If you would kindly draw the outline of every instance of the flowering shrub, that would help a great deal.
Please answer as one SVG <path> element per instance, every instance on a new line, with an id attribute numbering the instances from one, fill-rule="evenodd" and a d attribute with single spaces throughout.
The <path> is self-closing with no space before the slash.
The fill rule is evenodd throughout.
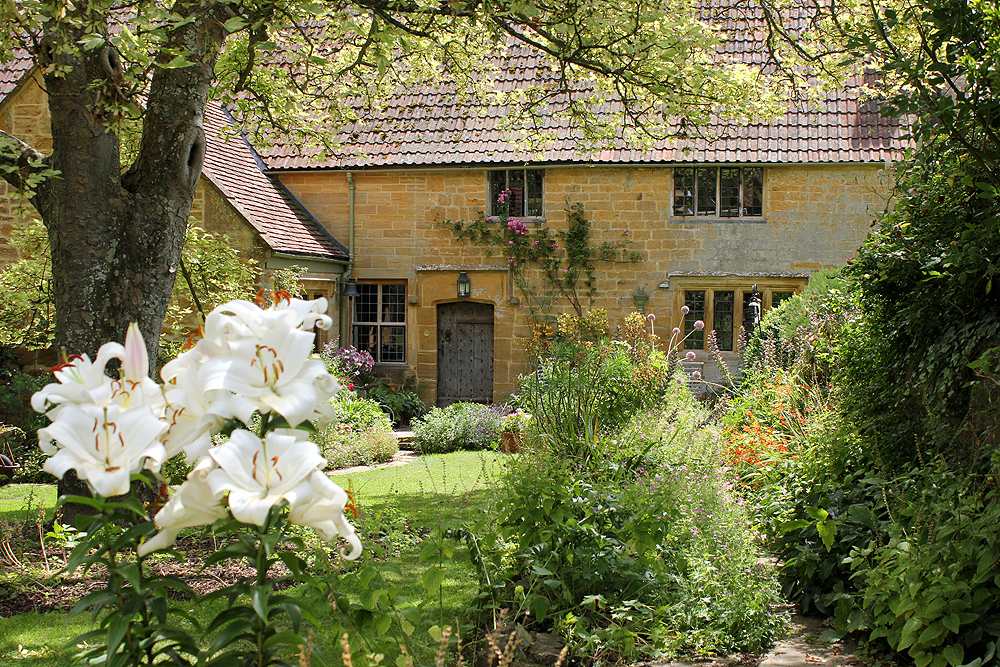
<path id="1" fill-rule="evenodd" d="M 326 344 L 321 352 L 321 356 L 331 373 L 335 374 L 346 384 L 352 384 L 361 387 L 368 385 L 374 381 L 370 374 L 374 367 L 374 360 L 371 354 L 363 350 L 359 351 L 352 345 L 346 348 L 341 348 L 332 344 Z"/>
<path id="2" fill-rule="evenodd" d="M 150 379 L 145 346 L 136 324 L 129 327 L 125 345 L 106 343 L 92 362 L 86 355 L 70 357 L 52 371 L 56 380 L 32 396 L 32 407 L 48 414 L 52 425 L 39 430 L 39 445 L 48 456 L 43 469 L 60 478 L 71 469 L 98 497 L 61 499 L 91 506 L 97 513 L 84 528 L 87 536 L 70 556 L 66 571 L 102 563 L 108 573 L 107 588 L 85 597 L 80 607 L 94 607 L 103 630 L 87 634 L 79 659 L 112 664 L 149 665 L 168 659 L 175 664 L 222 662 L 263 666 L 273 664 L 282 648 L 312 645 L 299 631 L 301 617 L 315 616 L 306 603 L 291 596 L 272 596 L 273 584 L 266 572 L 278 560 L 285 562 L 294 577 L 304 582 L 311 579 L 294 547 L 302 542 L 288 532 L 288 523 L 312 528 L 323 540 L 344 539 L 351 547 L 345 558 L 357 558 L 362 543 L 343 515 L 349 496 L 321 471 L 326 463 L 316 445 L 308 441 L 309 431 L 332 416 L 331 397 L 341 388 L 320 360 L 310 359 L 314 326 L 329 327 L 325 298 L 307 303 L 277 292 L 269 309 L 246 301 L 231 301 L 207 315 L 202 340 L 162 368 L 163 386 Z M 187 587 L 172 579 L 149 575 L 143 563 L 150 553 L 169 548 L 183 529 L 206 524 L 234 535 L 237 541 L 211 557 L 210 562 L 245 559 L 256 572 L 212 595 L 228 596 L 230 604 L 207 628 L 222 637 L 206 648 L 171 621 L 168 590 Z M 181 454 L 194 465 L 187 478 L 149 522 L 143 505 L 133 496 L 116 503 L 105 499 L 128 494 L 135 479 L 157 486 L 162 463 Z M 105 367 L 113 358 L 122 362 L 118 380 L 105 375 Z M 278 632 L 275 621 L 284 614 L 291 620 L 291 632 Z M 122 556 L 135 547 L 137 563 Z M 219 433 L 230 436 L 217 445 L 212 438 Z"/>
<path id="3" fill-rule="evenodd" d="M 510 409 L 503 405 L 486 405 L 474 403 L 456 403 L 444 408 L 434 408 L 426 415 L 413 424 L 415 450 L 424 453 L 444 453 L 461 450 L 497 449 L 502 428 L 501 419 Z"/>

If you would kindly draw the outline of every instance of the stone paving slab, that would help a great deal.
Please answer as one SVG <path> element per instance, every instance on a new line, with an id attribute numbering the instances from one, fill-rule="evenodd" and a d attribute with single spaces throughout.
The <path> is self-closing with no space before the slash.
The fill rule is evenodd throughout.
<path id="1" fill-rule="evenodd" d="M 757 667 L 835 667 L 864 665 L 868 662 L 857 654 L 858 648 L 854 642 L 844 641 L 830 643 L 820 639 L 821 635 L 830 628 L 823 619 L 809 618 L 793 614 L 790 621 L 789 635 L 777 644 L 757 663 Z M 714 659 L 652 663 L 647 667 L 745 667 L 749 664 L 745 659 L 729 658 L 717 658 Z"/>

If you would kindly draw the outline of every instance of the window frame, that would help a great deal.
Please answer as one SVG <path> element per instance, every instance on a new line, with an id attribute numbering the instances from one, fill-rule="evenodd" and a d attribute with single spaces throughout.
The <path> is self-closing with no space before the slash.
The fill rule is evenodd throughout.
<path id="1" fill-rule="evenodd" d="M 741 165 L 727 164 L 703 165 L 691 164 L 674 166 L 671 170 L 671 185 L 670 218 L 681 222 L 698 221 L 736 221 L 759 222 L 765 221 L 766 198 L 766 168 L 762 165 Z M 739 209 L 739 215 L 724 215 L 725 207 L 722 200 L 724 170 L 739 170 L 739 191 L 737 198 Z M 714 195 L 714 212 L 702 214 L 699 210 L 700 185 L 699 172 L 708 169 L 715 170 L 714 187 L 711 191 Z M 745 194 L 748 170 L 759 170 L 760 191 L 759 206 L 760 214 L 746 214 Z M 679 183 L 682 170 L 690 170 L 691 178 L 685 190 L 686 194 L 681 194 L 679 188 L 684 187 Z M 690 201 L 690 214 L 678 213 L 678 209 L 684 207 L 684 203 L 678 204 L 679 196 Z"/>
<path id="2" fill-rule="evenodd" d="M 538 209 L 538 214 L 523 214 L 509 213 L 508 218 L 531 221 L 544 221 L 545 215 L 545 168 L 520 167 L 522 168 L 499 168 L 486 170 L 486 191 L 487 207 L 486 218 L 496 220 L 500 218 L 499 204 L 496 200 L 498 193 L 494 195 L 493 174 L 500 173 L 505 173 L 505 188 L 510 188 L 510 173 L 515 172 L 521 172 L 524 184 L 525 194 L 525 210 L 527 210 L 527 201 L 529 197 L 529 173 L 537 174 L 539 178 Z"/>
<path id="3" fill-rule="evenodd" d="M 371 352 L 367 346 L 363 347 L 359 346 L 358 331 L 361 327 L 374 327 L 377 336 L 374 346 L 375 354 L 372 355 L 376 364 L 381 365 L 408 365 L 408 337 L 409 329 L 407 280 L 382 280 L 360 279 L 356 282 L 358 287 L 369 285 L 378 285 L 375 311 L 377 320 L 373 321 L 358 321 L 358 296 L 351 300 L 350 337 L 351 344 L 357 349 Z M 401 285 L 403 289 L 403 322 L 388 321 L 384 320 L 383 301 L 383 288 L 392 285 Z M 401 327 L 403 340 L 402 351 L 403 358 L 386 361 L 382 359 L 382 337 L 383 329 L 389 327 Z"/>
<path id="4" fill-rule="evenodd" d="M 739 333 L 744 321 L 743 295 L 751 293 L 755 284 L 762 297 L 762 315 L 773 307 L 775 293 L 785 293 L 800 294 L 808 281 L 808 277 L 740 277 L 715 279 L 708 277 L 673 277 L 670 282 L 673 293 L 673 326 L 681 329 L 679 349 L 682 355 L 690 350 L 698 354 L 708 354 L 708 332 L 717 329 L 715 325 L 715 293 L 720 292 L 733 292 L 732 307 L 732 350 L 720 350 L 724 355 L 737 354 Z M 704 292 L 704 320 L 705 326 L 701 346 L 688 346 L 693 340 L 697 340 L 699 336 L 688 337 L 690 315 L 686 318 L 681 312 L 681 307 L 686 304 L 686 292 Z"/>

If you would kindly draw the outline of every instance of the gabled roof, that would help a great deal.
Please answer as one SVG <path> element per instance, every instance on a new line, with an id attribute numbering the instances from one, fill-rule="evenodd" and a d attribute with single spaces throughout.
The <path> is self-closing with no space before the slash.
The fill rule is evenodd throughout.
<path id="1" fill-rule="evenodd" d="M 416 91 L 403 91 L 391 98 L 383 111 L 362 113 L 360 121 L 344 129 L 335 139 L 343 147 L 329 158 L 320 158 L 289 145 L 276 145 L 260 152 L 269 170 L 332 169 L 356 169 L 370 167 L 505 165 L 526 163 L 743 163 L 786 164 L 880 162 L 898 159 L 903 148 L 897 120 L 880 116 L 873 103 L 858 99 L 859 86 L 852 83 L 843 89 L 830 92 L 816 108 L 792 108 L 775 122 L 744 125 L 717 119 L 704 129 L 704 138 L 675 142 L 660 142 L 650 151 L 630 150 L 623 144 L 590 154 L 580 150 L 575 133 L 564 120 L 551 117 L 542 120 L 542 127 L 556 138 L 540 155 L 500 130 L 508 110 L 504 107 L 457 103 L 454 91 L 443 85 Z M 747 20 L 730 0 L 700 0 L 702 16 L 725 30 L 726 38 L 716 50 L 733 61 L 762 66 L 766 57 L 764 24 L 761 18 Z M 524 46 L 512 47 L 499 80 L 503 90 L 510 91 L 550 76 L 539 57 Z"/>
<path id="2" fill-rule="evenodd" d="M 207 144 L 203 173 L 223 194 L 233 206 L 259 234 L 273 251 L 290 255 L 346 261 L 349 253 L 294 197 L 280 182 L 263 174 L 264 163 L 243 136 L 234 130 L 231 117 L 216 103 L 206 105 L 204 124 Z M 33 69 L 35 63 L 26 50 L 16 49 L 12 60 L 0 66 L 0 105 L 23 82 Z"/>
<path id="3" fill-rule="evenodd" d="M 6 63 L 0 65 L 0 104 L 17 88 L 24 79 L 28 72 L 34 67 L 34 60 L 26 50 L 18 48 L 14 50 L 12 59 Z"/>
<path id="4" fill-rule="evenodd" d="M 205 128 L 207 144 L 203 173 L 227 198 L 240 213 L 260 234 L 273 251 L 295 255 L 348 260 L 348 250 L 331 235 L 294 197 L 283 185 L 263 173 L 263 162 L 243 136 L 235 132 L 231 116 L 218 104 L 210 101 L 205 110 Z"/>

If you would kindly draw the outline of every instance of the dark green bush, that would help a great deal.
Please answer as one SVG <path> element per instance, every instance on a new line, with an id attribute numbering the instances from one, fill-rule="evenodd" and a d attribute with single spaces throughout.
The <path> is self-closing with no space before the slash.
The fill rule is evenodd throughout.
<path id="1" fill-rule="evenodd" d="M 392 384 L 379 383 L 367 389 L 368 397 L 389 408 L 392 412 L 395 426 L 409 425 L 412 420 L 426 414 L 427 408 L 415 391 L 399 388 Z"/>

